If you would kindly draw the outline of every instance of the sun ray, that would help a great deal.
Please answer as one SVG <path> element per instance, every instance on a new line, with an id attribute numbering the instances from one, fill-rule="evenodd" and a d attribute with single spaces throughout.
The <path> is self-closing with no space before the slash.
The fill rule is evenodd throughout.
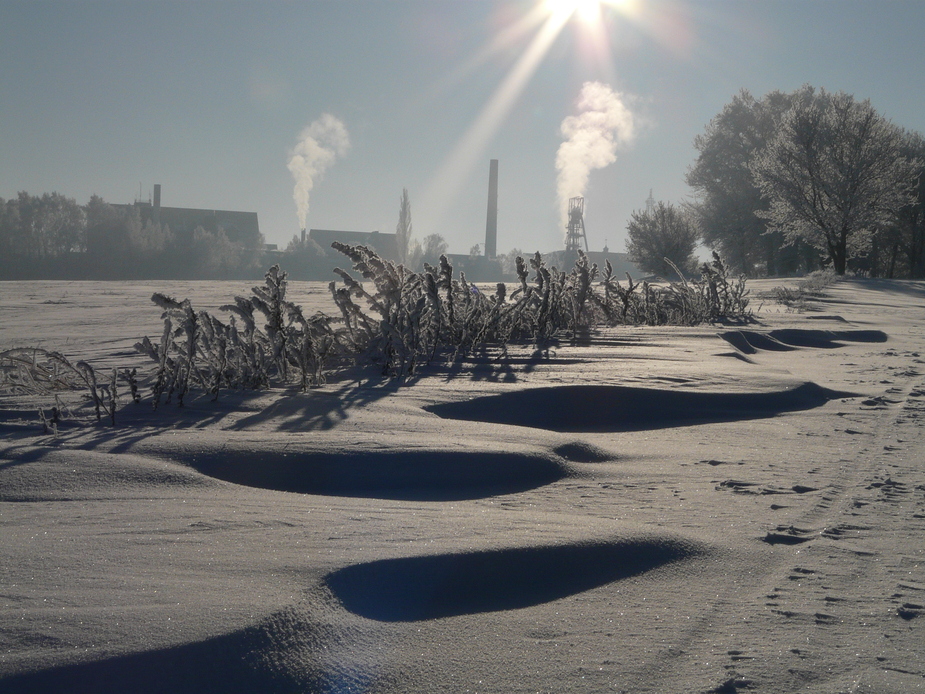
<path id="1" fill-rule="evenodd" d="M 429 93 L 424 101 L 431 103 L 437 99 L 443 94 L 453 89 L 467 77 L 495 56 L 517 44 L 520 40 L 545 22 L 548 17 L 548 13 L 541 5 L 537 5 L 530 11 L 500 31 L 486 44 L 460 65 L 439 81 Z"/>
<path id="2" fill-rule="evenodd" d="M 572 13 L 561 11 L 552 11 L 526 49 L 495 91 L 474 121 L 442 164 L 431 185 L 425 193 L 422 202 L 428 206 L 437 219 L 443 218 L 450 204 L 479 161 L 483 158 L 486 147 L 513 106 Z"/>

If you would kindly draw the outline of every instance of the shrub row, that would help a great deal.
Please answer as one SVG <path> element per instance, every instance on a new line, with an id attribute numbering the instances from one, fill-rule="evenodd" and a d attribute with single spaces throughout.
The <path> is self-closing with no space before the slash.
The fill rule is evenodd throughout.
<path id="1" fill-rule="evenodd" d="M 498 283 L 493 294 L 482 291 L 461 273 L 457 278 L 445 255 L 437 266 L 415 272 L 382 258 L 368 247 L 334 243 L 333 247 L 352 261 L 354 274 L 338 268 L 335 272 L 341 280 L 328 285 L 340 316 L 318 313 L 306 319 L 301 308 L 286 299 L 287 275 L 274 265 L 267 273 L 264 286 L 255 287 L 251 297 L 235 297 L 235 303 L 221 308 L 233 314 L 227 324 L 204 311 L 195 312 L 189 303 L 155 293 L 153 300 L 163 309 L 164 329 L 158 345 L 145 338 L 135 347 L 158 363 L 153 388 L 155 406 L 165 394 L 168 401 L 175 395 L 180 403 L 192 384 L 216 396 L 221 388 L 256 388 L 297 380 L 303 388 L 323 384 L 328 369 L 375 364 L 384 376 L 395 378 L 413 375 L 421 364 L 513 343 L 543 344 L 554 338 L 574 336 L 601 325 L 693 325 L 708 321 L 743 321 L 749 319 L 747 293 L 743 278 L 731 279 L 719 256 L 701 268 L 701 279 L 665 285 L 633 281 L 629 274 L 625 285 L 615 278 L 609 261 L 602 272 L 581 252 L 570 273 L 547 266 L 538 252 L 528 261 L 516 258 L 519 285 L 508 295 L 507 284 Z M 263 315 L 262 329 L 254 318 Z"/>

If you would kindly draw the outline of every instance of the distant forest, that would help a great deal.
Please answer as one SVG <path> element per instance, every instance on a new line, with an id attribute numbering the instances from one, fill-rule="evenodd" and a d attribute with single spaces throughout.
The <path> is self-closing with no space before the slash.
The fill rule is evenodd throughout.
<path id="1" fill-rule="evenodd" d="M 59 193 L 46 193 L 39 196 L 20 191 L 16 198 L 0 201 L 0 279 L 260 279 L 266 269 L 264 242 L 259 232 L 227 228 L 207 221 L 192 228 L 171 229 L 169 224 L 144 219 L 140 205 L 113 205 L 94 195 L 85 206 Z"/>

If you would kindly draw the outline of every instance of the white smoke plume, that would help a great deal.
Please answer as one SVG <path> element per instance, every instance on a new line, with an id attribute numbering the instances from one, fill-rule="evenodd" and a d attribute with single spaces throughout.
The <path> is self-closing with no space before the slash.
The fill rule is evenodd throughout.
<path id="1" fill-rule="evenodd" d="M 309 208 L 309 195 L 316 181 L 320 180 L 326 170 L 340 157 L 344 156 L 350 147 L 349 135 L 344 123 L 332 115 L 324 114 L 303 130 L 299 137 L 299 142 L 291 151 L 288 166 L 295 182 L 293 196 L 297 209 L 300 227 L 304 229 Z"/>
<path id="2" fill-rule="evenodd" d="M 569 198 L 584 195 L 590 173 L 594 169 L 604 168 L 615 161 L 618 146 L 628 143 L 634 137 L 635 119 L 624 95 L 613 91 L 609 85 L 599 82 L 585 82 L 577 102 L 578 114 L 564 118 L 560 129 L 565 140 L 558 149 L 556 160 L 557 180 L 557 192 L 563 228 L 568 220 L 567 212 Z"/>

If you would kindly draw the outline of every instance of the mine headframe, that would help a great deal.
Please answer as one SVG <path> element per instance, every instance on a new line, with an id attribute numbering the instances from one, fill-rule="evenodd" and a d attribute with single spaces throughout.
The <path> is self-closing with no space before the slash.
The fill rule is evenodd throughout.
<path id="1" fill-rule="evenodd" d="M 566 252 L 577 254 L 583 245 L 585 252 L 588 252 L 588 245 L 584 225 L 583 216 L 584 198 L 580 196 L 569 198 L 568 213 L 568 221 L 565 248 Z"/>

